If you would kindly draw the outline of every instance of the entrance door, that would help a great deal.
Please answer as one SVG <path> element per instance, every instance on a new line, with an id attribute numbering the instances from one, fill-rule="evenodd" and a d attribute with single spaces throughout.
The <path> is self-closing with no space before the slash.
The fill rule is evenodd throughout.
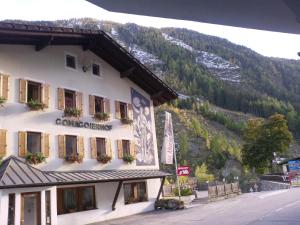
<path id="1" fill-rule="evenodd" d="M 21 196 L 21 225 L 39 225 L 41 224 L 40 205 L 40 193 L 23 193 Z"/>

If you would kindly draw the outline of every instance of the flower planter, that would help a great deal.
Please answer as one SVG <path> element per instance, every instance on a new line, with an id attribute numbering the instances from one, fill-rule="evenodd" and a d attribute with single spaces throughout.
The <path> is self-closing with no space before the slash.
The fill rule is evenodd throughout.
<path id="1" fill-rule="evenodd" d="M 27 153 L 27 155 L 25 157 L 26 161 L 30 164 L 36 165 L 37 164 L 41 164 L 39 163 L 45 162 L 46 158 L 45 157 L 42 153 Z"/>
<path id="2" fill-rule="evenodd" d="M 105 164 L 111 161 L 112 157 L 107 155 L 101 155 L 97 157 L 97 160 L 101 163 Z"/>
<path id="3" fill-rule="evenodd" d="M 66 108 L 64 111 L 64 116 L 67 117 L 72 117 L 79 118 L 81 115 L 81 110 L 79 110 L 75 108 Z"/>
<path id="4" fill-rule="evenodd" d="M 36 111 L 43 110 L 45 107 L 46 106 L 42 103 L 38 101 L 34 100 L 31 100 L 27 102 L 27 105 L 31 111 Z"/>
<path id="5" fill-rule="evenodd" d="M 122 159 L 123 159 L 123 161 L 128 163 L 129 164 L 130 164 L 136 159 L 131 155 L 124 155 Z"/>
<path id="6" fill-rule="evenodd" d="M 81 163 L 82 163 L 83 159 L 83 156 L 81 156 L 78 154 L 72 154 L 65 157 L 65 159 L 66 161 L 74 163 L 74 162 Z"/>
<path id="7" fill-rule="evenodd" d="M 133 120 L 128 118 L 122 118 L 121 121 L 122 124 L 128 125 L 132 125 L 133 124 Z"/>
<path id="8" fill-rule="evenodd" d="M 109 115 L 106 113 L 96 113 L 94 116 L 95 119 L 101 121 L 107 121 L 109 119 Z"/>

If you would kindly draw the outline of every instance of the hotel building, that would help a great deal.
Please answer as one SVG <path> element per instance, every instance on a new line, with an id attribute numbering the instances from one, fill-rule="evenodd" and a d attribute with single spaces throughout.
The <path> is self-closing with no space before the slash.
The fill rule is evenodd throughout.
<path id="1" fill-rule="evenodd" d="M 0 166 L 0 225 L 82 225 L 153 210 L 155 201 L 160 195 L 163 180 L 168 174 L 159 170 L 154 114 L 154 107 L 176 98 L 177 94 L 108 35 L 99 30 L 90 30 L 8 23 L 0 23 L 0 156 L 3 160 Z"/>

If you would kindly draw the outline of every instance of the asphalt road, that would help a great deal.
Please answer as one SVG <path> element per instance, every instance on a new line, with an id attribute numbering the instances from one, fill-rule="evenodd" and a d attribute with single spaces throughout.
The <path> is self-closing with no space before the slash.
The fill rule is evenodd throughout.
<path id="1" fill-rule="evenodd" d="M 183 210 L 175 211 L 160 211 L 141 214 L 115 220 L 99 223 L 97 225 L 170 225 L 300 225 L 300 188 L 295 188 L 293 189 L 269 192 L 265 192 L 246 194 L 230 199 L 207 204 L 199 205 Z"/>

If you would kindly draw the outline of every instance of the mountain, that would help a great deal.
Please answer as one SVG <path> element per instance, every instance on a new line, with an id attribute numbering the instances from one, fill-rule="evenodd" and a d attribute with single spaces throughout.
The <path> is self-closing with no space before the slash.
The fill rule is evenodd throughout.
<path id="1" fill-rule="evenodd" d="M 157 127 L 158 145 L 160 150 L 163 134 L 164 111 L 169 110 L 173 116 L 177 150 L 180 164 L 190 163 L 193 172 L 201 163 L 206 163 L 210 172 L 220 178 L 226 176 L 234 177 L 241 174 L 243 170 L 241 162 L 242 131 L 247 119 L 255 117 L 267 117 L 277 112 L 285 115 L 296 140 L 300 141 L 300 61 L 277 58 L 265 57 L 248 48 L 232 43 L 225 39 L 202 34 L 195 31 L 178 28 L 165 28 L 159 29 L 139 26 L 135 24 L 121 24 L 87 18 L 53 21 L 36 21 L 31 23 L 40 25 L 61 26 L 92 29 L 101 29 L 105 31 L 113 38 L 179 93 L 179 99 L 170 104 L 159 107 L 155 110 Z M 291 147 L 286 156 L 294 156 L 299 155 L 300 151 L 299 145 L 296 141 Z M 170 167 L 164 168 L 173 171 Z M 13 21 L 21 23 L 24 21 Z"/>

